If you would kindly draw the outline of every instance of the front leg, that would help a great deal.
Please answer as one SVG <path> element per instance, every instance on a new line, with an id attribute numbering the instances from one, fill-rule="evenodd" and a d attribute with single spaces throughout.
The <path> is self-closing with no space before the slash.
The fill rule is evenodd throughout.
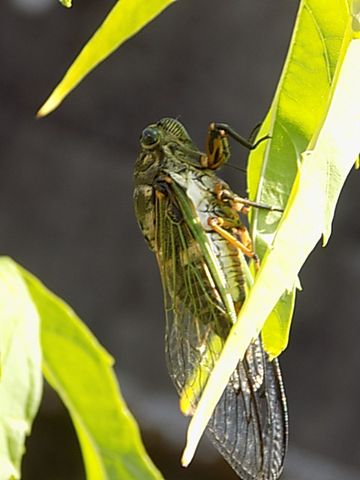
<path id="1" fill-rule="evenodd" d="M 215 170 L 221 167 L 225 163 L 226 163 L 230 156 L 230 150 L 228 138 L 228 135 L 236 140 L 247 149 L 252 150 L 254 149 L 263 141 L 271 137 L 267 135 L 259 139 L 257 142 L 253 143 L 253 138 L 247 139 L 239 134 L 228 125 L 223 123 L 211 123 L 209 127 L 206 148 L 206 155 L 202 155 L 200 162 L 203 167 Z"/>
<path id="2" fill-rule="evenodd" d="M 202 166 L 215 170 L 222 166 L 225 162 L 226 163 L 230 156 L 230 150 L 229 143 L 228 139 L 224 130 L 216 127 L 215 123 L 211 123 L 209 127 L 208 132 L 206 146 L 206 156 L 201 159 Z"/>

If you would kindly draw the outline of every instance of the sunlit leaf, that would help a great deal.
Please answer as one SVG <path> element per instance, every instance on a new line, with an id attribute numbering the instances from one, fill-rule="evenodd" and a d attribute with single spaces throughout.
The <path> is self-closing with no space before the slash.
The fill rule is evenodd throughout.
<path id="1" fill-rule="evenodd" d="M 40 117 L 46 115 L 55 109 L 78 83 L 93 69 L 123 43 L 140 30 L 160 13 L 175 0 L 148 0 L 145 2 L 142 0 L 119 0 L 107 16 L 102 24 L 85 46 L 68 70 L 64 77 L 40 109 L 37 115 Z"/>
<path id="2" fill-rule="evenodd" d="M 72 6 L 72 0 L 59 0 L 62 5 L 67 8 L 71 8 Z"/>
<path id="3" fill-rule="evenodd" d="M 51 292 L 38 280 L 22 268 L 22 273 L 41 318 L 41 341 L 43 352 L 43 371 L 47 380 L 59 395 L 68 409 L 74 423 L 79 439 L 84 459 L 87 476 L 87 480 L 110 480 L 114 479 L 131 480 L 160 480 L 162 477 L 147 455 L 142 444 L 138 428 L 123 399 L 112 368 L 113 361 L 109 354 L 105 351 L 69 306 Z"/>
<path id="4" fill-rule="evenodd" d="M 25 440 L 31 429 L 32 422 L 39 406 L 42 390 L 41 356 L 38 314 L 15 262 L 6 257 L 0 257 L 0 413 L 0 479 L 19 479 L 21 460 L 25 450 Z"/>
<path id="5" fill-rule="evenodd" d="M 328 49 L 322 35 L 323 50 L 318 51 L 315 47 L 307 49 L 305 39 L 302 48 L 309 56 L 314 55 L 315 68 L 321 69 L 314 78 L 321 78 L 327 75 L 329 83 L 338 67 L 336 89 L 326 117 L 326 108 L 322 110 L 324 124 L 319 112 L 318 123 L 303 128 L 309 128 L 309 135 L 313 134 L 311 145 L 314 150 L 304 153 L 301 157 L 301 165 L 297 171 L 285 212 L 282 217 L 272 246 L 265 255 L 255 283 L 240 312 L 238 321 L 234 326 L 226 342 L 220 358 L 209 379 L 188 430 L 188 441 L 183 458 L 184 464 L 189 464 L 199 440 L 220 397 L 228 381 L 238 362 L 243 356 L 251 340 L 259 334 L 265 321 L 284 292 L 292 289 L 297 280 L 298 272 L 309 254 L 323 234 L 326 241 L 330 233 L 333 213 L 342 185 L 360 150 L 360 138 L 358 132 L 360 121 L 360 90 L 357 85 L 360 72 L 360 40 L 354 40 L 346 52 L 351 36 L 349 16 L 344 22 L 341 11 L 337 11 L 337 16 L 347 28 L 343 28 L 341 49 L 338 48 L 338 66 L 331 61 L 329 54 L 339 36 L 327 31 L 326 37 L 331 40 Z M 318 0 L 304 2 L 307 10 L 300 9 L 308 18 L 309 6 L 321 6 L 327 27 L 331 26 L 331 12 L 340 2 L 325 2 Z M 287 64 L 286 68 L 288 72 L 294 67 L 296 80 L 303 87 L 298 93 L 301 97 L 288 97 L 289 104 L 306 101 L 307 93 L 307 83 L 303 84 L 298 62 L 293 60 L 295 65 Z M 296 152 L 298 144 L 294 141 L 301 131 L 297 126 L 291 135 L 282 135 L 283 140 L 289 141 Z M 274 187 L 280 200 L 283 193 L 281 179 L 283 172 L 277 173 L 280 178 L 277 186 L 278 177 L 274 174 Z M 316 64 L 316 58 L 321 54 L 328 57 L 324 64 Z M 328 103 L 331 99 L 329 88 L 326 91 Z M 322 94 L 322 90 L 311 90 L 318 95 Z M 307 114 L 317 115 L 316 109 Z M 257 184 L 263 179 L 258 175 Z M 345 13 L 347 6 L 345 2 L 343 6 Z M 307 20 L 315 21 L 313 16 Z M 321 128 L 319 136 L 315 133 Z M 306 142 L 301 149 L 307 148 Z M 292 118 L 296 126 L 296 117 Z"/>
<path id="6" fill-rule="evenodd" d="M 271 140 L 252 152 L 249 158 L 248 179 L 249 197 L 259 202 L 285 208 L 301 160 L 300 155 L 307 148 L 316 129 L 321 123 L 327 108 L 336 67 L 340 57 L 345 31 L 350 22 L 346 0 L 313 0 L 301 3 L 290 48 L 274 100 L 259 135 L 271 134 Z M 271 357 L 278 356 L 287 346 L 291 320 L 294 306 L 296 289 L 292 287 L 289 292 L 285 292 L 265 323 L 262 332 L 264 346 Z M 281 215 L 254 209 L 252 213 L 252 236 L 254 240 L 257 254 L 262 258 L 272 243 Z"/>

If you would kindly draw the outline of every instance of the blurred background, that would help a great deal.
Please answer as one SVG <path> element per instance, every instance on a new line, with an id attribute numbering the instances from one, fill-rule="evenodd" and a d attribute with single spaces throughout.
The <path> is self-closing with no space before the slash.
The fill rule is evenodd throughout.
<path id="1" fill-rule="evenodd" d="M 168 480 L 235 479 L 233 472 L 205 441 L 191 467 L 185 470 L 178 465 L 187 423 L 178 412 L 178 401 L 166 371 L 163 349 L 164 319 L 159 274 L 152 254 L 148 251 L 135 220 L 132 201 L 133 167 L 138 151 L 138 137 L 144 126 L 165 116 L 180 117 L 199 146 L 203 145 L 209 121 L 225 121 L 245 135 L 265 116 L 275 90 L 289 42 L 298 5 L 298 1 L 225 0 L 178 1 L 90 75 L 53 115 L 36 121 L 35 113 L 114 2 L 107 0 L 77 0 L 72 10 L 63 9 L 55 0 L 2 0 L 0 4 L 0 211 L 1 253 L 9 255 L 42 279 L 47 286 L 69 302 L 114 357 L 123 394 L 139 422 L 148 452 Z M 303 290 L 298 296 L 290 344 L 281 359 L 290 412 L 290 442 L 283 480 L 352 480 L 360 478 L 359 339 L 360 224 L 356 219 L 360 174 L 354 171 L 349 176 L 336 213 L 333 235 L 326 250 L 318 246 L 301 272 Z M 80 480 L 85 478 L 77 441 L 66 411 L 48 387 L 28 445 L 24 463 L 24 480 Z M 247 154 L 235 145 L 233 161 L 244 167 Z"/>

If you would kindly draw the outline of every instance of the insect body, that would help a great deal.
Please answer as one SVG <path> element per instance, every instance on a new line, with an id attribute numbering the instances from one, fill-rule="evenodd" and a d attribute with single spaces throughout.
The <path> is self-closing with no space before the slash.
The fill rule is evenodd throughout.
<path id="1" fill-rule="evenodd" d="M 249 237 L 238 213 L 246 210 L 251 203 L 233 193 L 228 185 L 217 177 L 215 172 L 229 157 L 228 143 L 224 130 L 213 125 L 209 129 L 207 152 L 203 153 L 196 148 L 181 123 L 176 120 L 166 118 L 144 129 L 140 139 L 141 151 L 136 163 L 134 197 L 137 220 L 147 243 L 156 256 L 162 280 L 166 319 L 166 355 L 169 372 L 180 396 L 181 410 L 187 414 L 192 414 L 232 326 L 244 301 L 246 293 L 242 252 L 251 257 L 255 257 Z M 279 366 L 276 359 L 270 363 L 259 338 L 251 343 L 243 360 L 239 362 L 208 424 L 207 434 L 223 456 L 243 480 L 276 480 L 281 473 L 287 442 L 287 411 Z M 240 142 L 251 148 L 255 146 L 240 137 Z M 230 134 L 237 135 L 223 124 Z"/>

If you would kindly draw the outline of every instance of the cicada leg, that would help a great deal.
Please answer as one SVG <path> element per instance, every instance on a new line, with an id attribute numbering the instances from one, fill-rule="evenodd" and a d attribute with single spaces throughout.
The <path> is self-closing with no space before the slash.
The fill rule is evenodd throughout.
<path id="1" fill-rule="evenodd" d="M 254 130 L 249 139 L 247 139 L 239 134 L 228 125 L 223 123 L 211 123 L 209 127 L 206 148 L 206 155 L 203 155 L 200 159 L 201 166 L 215 170 L 217 169 L 227 161 L 230 155 L 228 136 L 230 136 L 236 140 L 247 149 L 252 150 L 254 149 L 263 141 L 271 137 L 267 135 L 261 138 L 257 142 L 253 142 Z"/>
<path id="2" fill-rule="evenodd" d="M 251 131 L 249 136 L 248 139 L 252 144 L 254 142 L 259 131 L 262 125 L 262 122 L 260 122 L 256 124 Z"/>
<path id="3" fill-rule="evenodd" d="M 274 207 L 254 202 L 241 197 L 226 189 L 223 183 L 219 182 L 215 187 L 215 192 L 217 199 L 221 205 L 226 218 L 220 217 L 211 217 L 208 222 L 212 229 L 233 245 L 238 248 L 248 257 L 254 259 L 256 270 L 258 270 L 260 265 L 259 260 L 254 250 L 251 238 L 247 228 L 241 221 L 239 217 L 239 213 L 248 214 L 249 208 L 252 207 L 281 212 L 284 210 Z M 236 233 L 234 235 L 232 231 Z"/>
<path id="4" fill-rule="evenodd" d="M 209 226 L 222 237 L 226 240 L 232 245 L 237 248 L 245 255 L 250 258 L 254 260 L 255 264 L 256 270 L 258 270 L 260 265 L 259 260 L 253 248 L 253 247 L 250 235 L 245 225 L 241 223 L 233 221 L 232 219 L 226 219 L 219 217 L 209 217 L 208 222 Z M 235 231 L 239 238 L 238 238 L 232 233 L 227 229 L 235 230 Z"/>
<path id="5" fill-rule="evenodd" d="M 270 211 L 283 212 L 283 209 L 264 204 L 258 203 L 245 198 L 241 197 L 226 189 L 220 181 L 215 188 L 215 192 L 218 200 L 224 203 L 228 203 L 238 212 L 245 214 L 247 214 L 249 210 L 249 207 L 253 207 Z"/>
<path id="6" fill-rule="evenodd" d="M 271 135 L 266 135 L 255 142 L 253 141 L 258 131 L 259 125 L 256 126 L 251 133 L 249 139 L 242 136 L 233 129 L 228 124 L 222 123 L 214 123 L 214 128 L 218 130 L 223 130 L 225 133 L 233 138 L 250 151 L 254 149 L 261 143 L 266 140 L 271 138 Z"/>
<path id="7" fill-rule="evenodd" d="M 228 139 L 224 130 L 216 128 L 215 123 L 211 123 L 209 126 L 206 145 L 206 154 L 202 156 L 200 160 L 201 166 L 215 170 L 217 169 L 227 161 L 230 156 L 230 150 L 229 143 Z"/>

